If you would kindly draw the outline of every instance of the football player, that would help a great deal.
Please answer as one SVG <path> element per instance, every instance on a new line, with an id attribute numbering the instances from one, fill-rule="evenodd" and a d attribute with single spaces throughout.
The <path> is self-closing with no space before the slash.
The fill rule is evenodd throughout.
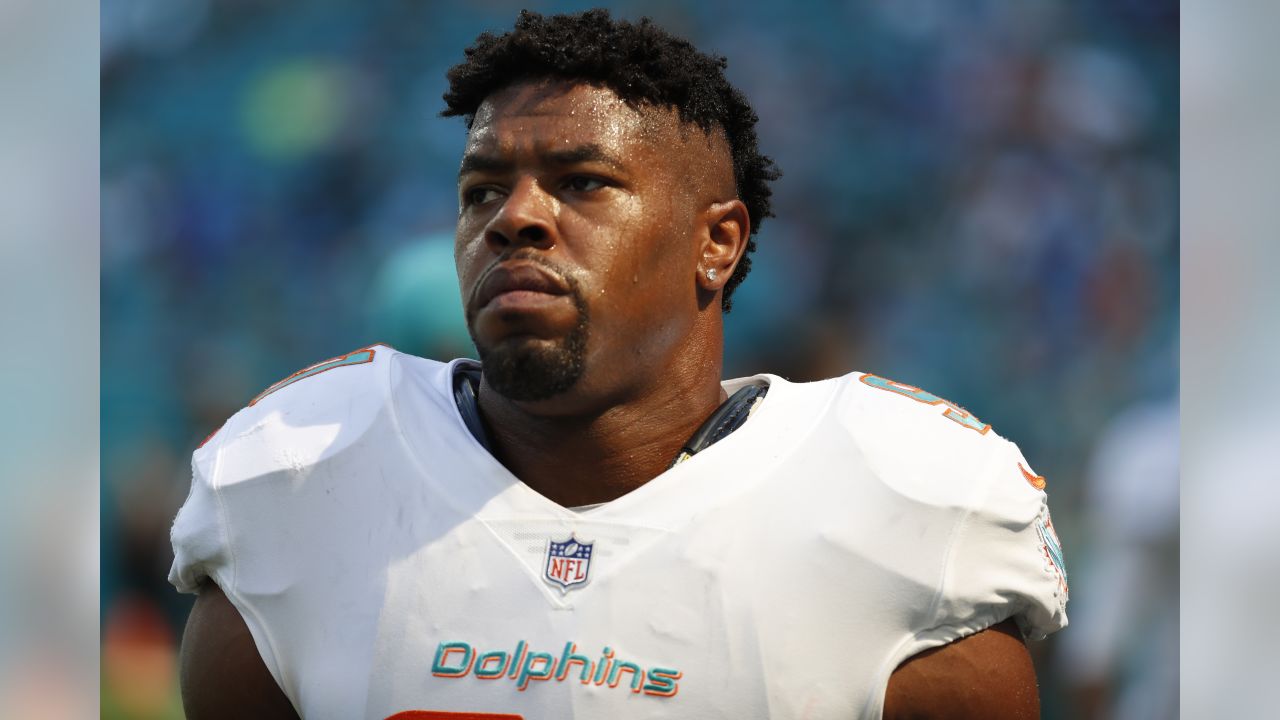
<path id="1" fill-rule="evenodd" d="M 464 118 L 469 133 L 460 165 L 455 257 L 467 320 L 481 359 L 438 363 L 376 344 L 312 366 L 268 388 L 194 452 L 192 491 L 174 524 L 173 584 L 199 594 L 184 637 L 181 686 L 189 718 L 255 717 L 562 720 L 566 718 L 1036 718 L 1037 685 L 1025 643 L 1065 625 L 1066 578 L 1041 479 L 1015 448 L 966 410 L 918 388 L 862 372 L 802 385 L 769 375 L 722 380 L 723 316 L 750 267 L 751 237 L 770 213 L 770 183 L 779 173 L 757 147 L 754 111 L 724 77 L 724 63 L 647 22 L 626 23 L 592 11 L 551 18 L 523 12 L 509 34 L 481 36 L 449 75 L 445 114 Z"/>

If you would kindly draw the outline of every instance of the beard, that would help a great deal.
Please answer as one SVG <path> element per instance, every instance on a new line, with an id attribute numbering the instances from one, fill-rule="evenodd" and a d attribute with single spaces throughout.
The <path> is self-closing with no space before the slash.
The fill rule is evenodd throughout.
<path id="1" fill-rule="evenodd" d="M 580 378 L 584 369 L 589 322 L 587 308 L 578 284 L 572 276 L 564 276 L 569 287 L 569 294 L 577 310 L 578 316 L 576 325 L 567 335 L 553 342 L 528 340 L 504 341 L 494 346 L 485 346 L 476 340 L 472 313 L 468 313 L 467 324 L 478 353 L 484 378 L 495 392 L 513 401 L 529 402 L 549 399 L 572 388 Z"/>

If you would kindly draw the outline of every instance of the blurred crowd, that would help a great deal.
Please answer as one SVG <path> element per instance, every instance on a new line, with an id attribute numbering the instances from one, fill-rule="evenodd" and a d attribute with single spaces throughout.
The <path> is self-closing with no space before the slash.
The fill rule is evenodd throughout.
<path id="1" fill-rule="evenodd" d="M 1075 591 L 1069 630 L 1035 648 L 1046 717 L 1165 718 L 1177 693 L 1177 629 L 1178 7 L 1172 0 L 877 0 L 753 3 L 607 2 L 620 17 L 645 16 L 729 60 L 728 74 L 758 109 L 762 147 L 784 170 L 753 266 L 727 319 L 727 375 L 768 371 L 801 381 L 864 370 L 923 387 L 964 406 L 1020 446 L 1048 484 Z M 480 31 L 508 29 L 521 6 L 547 13 L 585 9 L 588 3 L 484 1 L 446 4 L 411 1 L 103 0 L 101 7 L 102 565 L 103 717 L 181 718 L 176 688 L 176 647 L 191 600 L 168 587 L 168 526 L 190 483 L 186 459 L 200 440 L 266 386 L 305 365 L 378 341 L 439 360 L 471 353 L 452 267 L 455 178 L 465 130 L 461 121 L 438 118 L 447 70 Z"/>

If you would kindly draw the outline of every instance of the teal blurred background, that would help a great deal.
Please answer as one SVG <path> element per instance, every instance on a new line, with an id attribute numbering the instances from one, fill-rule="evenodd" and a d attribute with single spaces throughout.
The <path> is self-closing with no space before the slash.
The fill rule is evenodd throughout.
<path id="1" fill-rule="evenodd" d="M 762 147 L 784 170 L 753 268 L 728 319 L 727 374 L 773 372 L 802 381 L 862 369 L 922 387 L 961 404 L 1020 445 L 1048 484 L 1072 579 L 1071 628 L 1035 648 L 1046 718 L 1170 716 L 1177 680 L 1178 4 L 1151 0 L 866 0 L 798 3 L 608 2 L 617 16 L 651 18 L 700 47 L 729 57 L 728 73 L 759 111 Z M 481 30 L 507 30 L 522 6 L 548 13 L 592 7 L 587 3 L 204 0 L 105 0 L 101 5 L 102 716 L 118 718 L 181 718 L 173 659 L 190 599 L 167 586 L 168 527 L 188 488 L 188 455 L 200 440 L 266 386 L 305 365 L 379 340 L 439 360 L 470 353 L 451 265 L 456 169 L 464 138 L 462 121 L 438 118 L 447 69 Z"/>

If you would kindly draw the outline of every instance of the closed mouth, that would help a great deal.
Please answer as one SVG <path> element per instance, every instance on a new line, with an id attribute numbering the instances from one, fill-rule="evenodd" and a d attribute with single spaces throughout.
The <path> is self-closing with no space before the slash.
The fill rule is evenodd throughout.
<path id="1" fill-rule="evenodd" d="M 475 294 L 475 307 L 482 310 L 498 297 L 512 293 L 527 293 L 554 296 L 566 295 L 569 291 L 568 285 L 562 278 L 539 265 L 527 262 L 505 263 L 494 267 L 482 281 Z"/>

